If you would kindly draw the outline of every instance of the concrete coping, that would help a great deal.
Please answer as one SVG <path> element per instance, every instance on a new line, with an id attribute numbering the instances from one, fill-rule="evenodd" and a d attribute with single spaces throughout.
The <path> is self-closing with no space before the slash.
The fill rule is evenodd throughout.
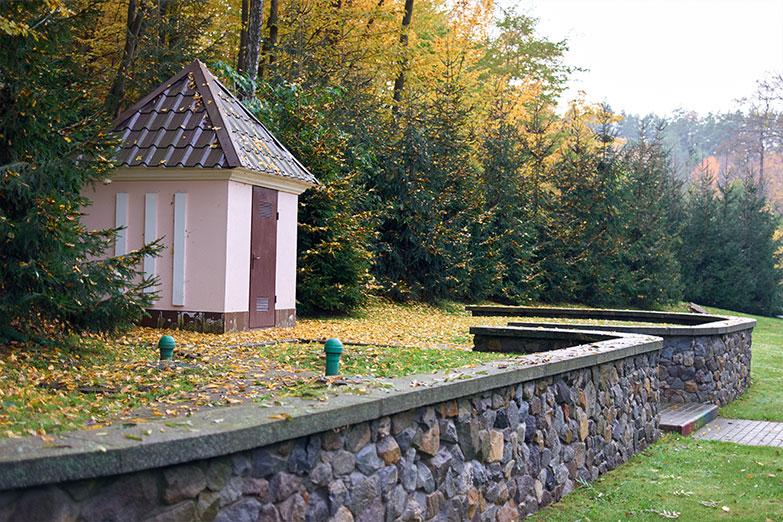
<path id="1" fill-rule="evenodd" d="M 653 336 L 622 334 L 596 334 L 590 331 L 519 328 L 509 328 L 518 334 L 541 338 L 542 333 L 561 338 L 571 336 L 579 345 L 548 352 L 518 356 L 473 367 L 392 379 L 373 379 L 365 389 L 328 394 L 328 401 L 290 399 L 272 406 L 259 404 L 201 410 L 188 417 L 151 421 L 135 425 L 128 424 L 61 434 L 46 442 L 37 437 L 0 440 L 0 491 L 17 488 L 122 474 L 226 455 L 376 419 L 420 407 L 471 396 L 496 389 L 599 365 L 662 349 L 662 339 Z"/>
<path id="2" fill-rule="evenodd" d="M 477 316 L 502 316 L 537 317 L 618 321 L 635 321 L 647 323 L 663 323 L 659 325 L 608 325 L 577 323 L 566 323 L 535 321 L 518 321 L 508 322 L 509 326 L 576 329 L 631 333 L 668 337 L 675 336 L 697 336 L 722 335 L 754 328 L 757 322 L 753 319 L 740 317 L 705 314 L 635 310 L 584 308 L 533 307 L 519 306 L 467 306 L 466 310 Z"/>

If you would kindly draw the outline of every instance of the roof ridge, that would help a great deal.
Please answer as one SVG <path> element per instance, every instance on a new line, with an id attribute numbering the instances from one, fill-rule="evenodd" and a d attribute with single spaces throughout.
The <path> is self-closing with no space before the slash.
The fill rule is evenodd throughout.
<path id="1" fill-rule="evenodd" d="M 178 165 L 204 167 L 207 160 L 211 167 L 239 168 L 291 178 L 310 185 L 318 184 L 317 180 L 299 161 L 233 93 L 199 60 L 194 60 L 181 71 L 164 82 L 117 117 L 114 122 L 113 132 L 123 134 L 118 150 L 121 163 L 136 166 L 139 153 L 145 157 L 139 165 L 147 166 L 150 160 L 162 167 Z M 198 147 L 205 133 L 209 133 L 211 143 Z M 178 151 L 189 151 L 184 156 Z M 188 140 L 183 144 L 179 138 Z"/>
<path id="2" fill-rule="evenodd" d="M 179 81 L 195 68 L 201 62 L 196 59 L 178 73 L 174 75 L 167 80 L 163 82 L 156 88 L 117 116 L 112 123 L 113 130 L 135 113 L 140 111 L 141 108 L 174 84 Z"/>
<path id="3" fill-rule="evenodd" d="M 274 143 L 286 151 L 297 166 L 314 178 L 315 178 L 309 170 L 296 158 L 274 134 L 270 132 L 263 122 L 262 122 L 242 103 L 240 99 L 235 96 L 218 78 L 211 74 L 209 70 L 204 67 L 218 86 L 237 102 L 247 116 L 248 115 L 252 120 L 252 121 L 261 126 Z"/>
<path id="4" fill-rule="evenodd" d="M 214 77 L 202 62 L 195 60 L 195 69 L 201 77 L 204 89 L 202 93 L 197 79 L 196 86 L 200 93 L 202 98 L 202 102 L 212 123 L 213 128 L 225 156 L 227 162 L 230 167 L 236 167 L 243 166 L 230 133 L 227 123 L 218 107 L 211 84 Z"/>

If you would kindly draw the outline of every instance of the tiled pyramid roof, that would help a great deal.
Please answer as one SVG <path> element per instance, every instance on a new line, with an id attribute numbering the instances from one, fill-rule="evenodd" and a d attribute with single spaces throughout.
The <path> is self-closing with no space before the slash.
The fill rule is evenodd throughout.
<path id="1" fill-rule="evenodd" d="M 213 76 L 202 62 L 196 60 L 123 113 L 115 120 L 114 131 L 122 134 L 118 159 L 120 164 L 128 167 L 201 168 L 226 168 L 243 167 L 252 171 L 289 178 L 315 185 L 317 180 L 242 104 L 234 95 Z"/>

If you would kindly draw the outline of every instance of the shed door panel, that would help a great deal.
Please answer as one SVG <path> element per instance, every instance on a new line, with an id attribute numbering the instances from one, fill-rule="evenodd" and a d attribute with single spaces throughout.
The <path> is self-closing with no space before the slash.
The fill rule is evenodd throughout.
<path id="1" fill-rule="evenodd" d="M 252 200 L 251 237 L 250 284 L 249 322 L 251 328 L 274 326 L 275 322 L 275 284 L 276 262 L 277 208 L 277 191 L 254 186 Z"/>

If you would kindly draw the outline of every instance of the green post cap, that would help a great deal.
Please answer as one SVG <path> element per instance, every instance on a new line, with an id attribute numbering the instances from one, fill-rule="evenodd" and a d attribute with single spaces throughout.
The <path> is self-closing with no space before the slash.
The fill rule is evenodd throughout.
<path id="1" fill-rule="evenodd" d="M 331 338 L 326 341 L 324 348 L 325 352 L 328 353 L 340 354 L 343 350 L 343 345 L 338 338 Z"/>
<path id="2" fill-rule="evenodd" d="M 326 355 L 325 376 L 332 376 L 339 375 L 339 366 L 340 356 L 343 351 L 343 345 L 337 338 L 329 338 L 324 345 L 324 350 Z"/>
<path id="3" fill-rule="evenodd" d="M 158 347 L 160 352 L 160 359 L 164 360 L 173 359 L 173 352 L 176 344 L 174 338 L 169 335 L 163 335 L 160 339 L 158 343 Z"/>

